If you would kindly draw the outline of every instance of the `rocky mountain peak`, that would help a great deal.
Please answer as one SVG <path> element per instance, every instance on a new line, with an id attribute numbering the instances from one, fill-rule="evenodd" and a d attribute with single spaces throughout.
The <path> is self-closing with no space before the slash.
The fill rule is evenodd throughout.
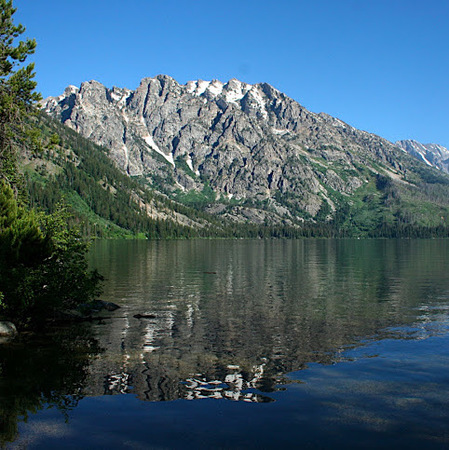
<path id="1" fill-rule="evenodd" d="M 152 78 L 144 78 L 136 90 L 114 87 L 110 90 L 97 81 L 83 82 L 79 89 L 69 86 L 61 96 L 47 98 L 43 103 L 44 110 L 84 136 L 110 149 L 110 156 L 121 169 L 130 175 L 143 177 L 155 187 L 166 192 L 200 192 L 207 186 L 212 189 L 217 198 L 232 199 L 251 199 L 269 204 L 273 212 L 293 221 L 298 220 L 305 215 L 313 217 L 322 209 L 331 211 L 335 209 L 335 192 L 348 196 L 366 181 L 358 168 L 363 165 L 374 174 L 381 170 L 385 175 L 399 180 L 404 178 L 401 151 L 388 141 L 370 133 L 360 131 L 329 115 L 310 112 L 298 103 L 267 83 L 248 84 L 234 78 L 226 82 L 197 80 L 181 85 L 169 76 L 159 75 Z"/>

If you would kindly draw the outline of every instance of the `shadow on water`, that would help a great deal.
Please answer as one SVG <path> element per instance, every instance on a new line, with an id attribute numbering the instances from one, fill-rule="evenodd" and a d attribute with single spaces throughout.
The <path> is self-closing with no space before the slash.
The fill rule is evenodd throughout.
<path id="1" fill-rule="evenodd" d="M 21 420 L 26 422 L 29 416 L 43 409 L 55 408 L 67 419 L 69 411 L 76 407 L 82 398 L 88 372 L 88 368 L 92 358 L 100 353 L 100 349 L 89 328 L 78 326 L 77 330 L 71 327 L 53 330 L 51 334 L 43 335 L 25 335 L 11 343 L 0 345 L 0 444 L 3 448 L 7 442 L 13 442 L 18 434 L 18 424 Z"/>

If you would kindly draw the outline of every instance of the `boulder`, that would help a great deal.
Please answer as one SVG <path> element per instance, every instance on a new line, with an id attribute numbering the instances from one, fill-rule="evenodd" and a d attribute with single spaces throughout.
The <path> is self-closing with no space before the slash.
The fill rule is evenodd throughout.
<path id="1" fill-rule="evenodd" d="M 8 321 L 0 321 L 0 337 L 12 338 L 16 336 L 17 334 L 17 330 L 14 324 Z"/>
<path id="2" fill-rule="evenodd" d="M 120 308 L 120 306 L 112 302 L 110 302 L 99 300 L 97 300 L 94 302 L 97 307 L 99 307 L 99 310 L 104 309 L 108 311 L 115 311 L 115 310 Z"/>
<path id="3" fill-rule="evenodd" d="M 112 302 L 107 302 L 107 306 L 106 304 L 105 307 L 108 311 L 115 311 L 115 310 L 120 308 L 120 306 Z"/>
<path id="4" fill-rule="evenodd" d="M 85 315 L 100 311 L 102 310 L 113 311 L 120 308 L 120 306 L 112 302 L 109 302 L 101 300 L 96 300 L 89 303 L 81 305 L 78 309 Z"/>

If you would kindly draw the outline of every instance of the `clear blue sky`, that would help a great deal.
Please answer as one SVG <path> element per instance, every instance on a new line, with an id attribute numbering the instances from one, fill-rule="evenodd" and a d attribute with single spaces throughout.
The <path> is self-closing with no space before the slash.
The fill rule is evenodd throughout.
<path id="1" fill-rule="evenodd" d="M 38 89 L 44 96 L 59 95 L 69 83 L 78 86 L 84 81 L 94 79 L 110 87 L 117 86 L 135 89 L 143 77 L 167 74 L 183 84 L 189 80 L 216 78 L 224 82 L 234 77 L 249 83 L 268 82 L 314 112 L 325 112 L 341 119 L 356 127 L 378 134 L 390 140 L 412 138 L 424 143 L 437 142 L 449 148 L 449 0 L 230 0 L 223 2 L 196 0 L 13 0 L 18 10 L 14 19 L 27 27 L 26 35 L 37 40 L 38 48 L 32 59 L 36 62 Z"/>

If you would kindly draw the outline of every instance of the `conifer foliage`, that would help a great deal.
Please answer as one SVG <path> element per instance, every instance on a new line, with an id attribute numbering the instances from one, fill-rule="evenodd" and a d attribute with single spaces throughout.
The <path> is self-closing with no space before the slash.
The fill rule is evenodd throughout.
<path id="1" fill-rule="evenodd" d="M 29 208 L 25 200 L 26 192 L 22 187 L 18 173 L 17 154 L 19 149 L 29 145 L 34 135 L 24 128 L 31 122 L 27 118 L 33 113 L 34 103 L 41 97 L 35 91 L 34 64 L 24 65 L 26 58 L 35 51 L 36 41 L 28 39 L 16 44 L 16 40 L 26 29 L 21 25 L 14 25 L 13 16 L 16 10 L 11 1 L 0 0 L 0 315 L 13 319 L 19 324 L 29 320 L 50 317 L 55 310 L 75 307 L 78 303 L 88 301 L 99 294 L 100 274 L 89 271 L 86 258 L 87 243 L 81 239 L 79 231 L 68 227 L 68 214 L 62 205 L 51 215 L 37 212 Z"/>
<path id="2" fill-rule="evenodd" d="M 34 52 L 36 45 L 35 40 L 30 39 L 14 44 L 17 38 L 26 30 L 21 24 L 16 26 L 13 22 L 13 16 L 16 10 L 12 5 L 12 1 L 0 0 L 0 176 L 12 185 L 16 184 L 17 171 L 16 144 L 22 137 L 24 116 L 30 113 L 33 103 L 40 99 L 40 95 L 34 91 L 36 84 L 34 80 L 34 64 L 23 65 L 27 57 Z"/>

